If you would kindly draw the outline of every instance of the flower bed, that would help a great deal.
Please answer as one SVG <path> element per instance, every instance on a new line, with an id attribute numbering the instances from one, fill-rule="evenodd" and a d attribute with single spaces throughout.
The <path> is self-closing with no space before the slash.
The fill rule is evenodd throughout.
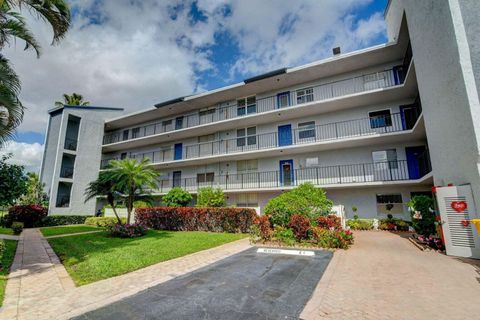
<path id="1" fill-rule="evenodd" d="M 123 224 L 117 223 L 115 224 L 109 225 L 107 226 L 107 230 L 110 235 L 115 237 L 126 238 L 131 238 L 138 237 L 142 236 L 146 234 L 146 228 L 141 225 L 137 224 Z"/>
<path id="2" fill-rule="evenodd" d="M 277 225 L 272 226 L 269 216 L 262 216 L 257 218 L 251 228 L 250 238 L 253 243 L 275 244 L 289 246 L 300 246 L 324 248 L 338 248 L 347 249 L 353 242 L 353 235 L 351 231 L 343 229 L 340 223 L 340 219 L 334 215 L 322 216 L 312 223 L 307 217 L 296 214 L 291 217 L 287 227 Z"/>
<path id="3" fill-rule="evenodd" d="M 205 208 L 183 207 L 157 207 L 153 208 L 138 208 L 135 212 L 135 222 L 147 228 L 158 230 L 196 231 L 228 232 L 239 232 L 244 233 L 248 232 L 254 220 L 257 216 L 254 209 L 240 208 Z"/>

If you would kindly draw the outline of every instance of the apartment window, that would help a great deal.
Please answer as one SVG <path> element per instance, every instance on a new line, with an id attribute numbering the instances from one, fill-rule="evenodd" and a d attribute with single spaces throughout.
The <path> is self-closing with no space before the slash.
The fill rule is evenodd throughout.
<path id="1" fill-rule="evenodd" d="M 315 138 L 315 121 L 308 121 L 310 122 L 299 123 L 298 125 L 298 129 L 299 139 L 302 139 Z"/>
<path id="2" fill-rule="evenodd" d="M 133 128 L 132 131 L 132 139 L 137 138 L 140 136 L 140 129 L 138 126 L 137 128 Z"/>
<path id="3" fill-rule="evenodd" d="M 129 132 L 128 128 L 127 130 L 124 130 L 123 133 L 123 140 L 128 140 Z"/>
<path id="4" fill-rule="evenodd" d="M 237 116 L 242 116 L 248 114 L 256 113 L 256 98 L 257 97 L 254 96 L 250 97 L 244 98 L 237 100 Z"/>
<path id="5" fill-rule="evenodd" d="M 256 159 L 253 159 L 249 160 L 241 160 L 237 161 L 237 171 L 238 173 L 242 173 L 257 172 L 258 170 L 258 160 Z"/>
<path id="6" fill-rule="evenodd" d="M 166 120 L 162 121 L 163 132 L 164 131 L 168 131 L 172 125 L 172 120 L 170 119 L 171 120 Z"/>
<path id="7" fill-rule="evenodd" d="M 207 173 L 201 173 L 197 174 L 197 183 L 214 182 L 214 172 L 211 172 Z"/>
<path id="8" fill-rule="evenodd" d="M 257 194 L 253 193 L 243 193 L 241 194 L 237 194 L 236 197 L 236 205 L 239 207 L 258 207 L 258 201 Z"/>
<path id="9" fill-rule="evenodd" d="M 257 143 L 256 134 L 256 127 L 249 127 L 247 128 L 237 129 L 237 147 L 242 147 L 246 145 L 254 145 Z"/>
<path id="10" fill-rule="evenodd" d="M 373 111 L 375 112 L 369 112 L 370 124 L 370 125 L 372 129 L 376 128 L 380 128 L 392 126 L 392 122 L 391 113 L 389 109 L 385 109 L 387 110 Z"/>
<path id="11" fill-rule="evenodd" d="M 377 212 L 381 214 L 399 214 L 403 213 L 403 200 L 401 194 L 377 194 L 376 196 Z"/>
<path id="12" fill-rule="evenodd" d="M 277 94 L 277 100 L 278 108 L 288 107 L 290 104 L 290 92 L 285 92 Z"/>
<path id="13" fill-rule="evenodd" d="M 313 88 L 304 88 L 306 89 L 301 89 L 296 91 L 297 99 L 297 104 L 301 104 L 310 102 L 314 101 Z"/>
<path id="14" fill-rule="evenodd" d="M 372 152 L 372 156 L 374 163 L 377 163 L 376 169 L 378 170 L 382 169 L 386 169 L 386 164 L 388 164 L 388 168 L 391 169 L 398 169 L 398 162 L 396 149 L 389 149 L 381 151 L 376 151 Z"/>
<path id="15" fill-rule="evenodd" d="M 127 153 L 125 152 L 126 153 L 121 153 L 120 159 L 122 160 L 127 158 Z"/>

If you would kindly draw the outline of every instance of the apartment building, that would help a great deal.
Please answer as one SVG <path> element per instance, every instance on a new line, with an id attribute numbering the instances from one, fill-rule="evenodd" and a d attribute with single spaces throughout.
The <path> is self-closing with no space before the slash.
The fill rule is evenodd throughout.
<path id="1" fill-rule="evenodd" d="M 470 11 L 478 12 L 478 5 L 470 1 L 411 1 L 391 0 L 385 12 L 389 41 L 385 44 L 346 54 L 334 54 L 329 58 L 298 67 L 279 69 L 224 88 L 167 101 L 135 113 L 122 115 L 120 110 L 92 110 L 83 107 L 79 116 L 73 107 L 53 111 L 52 118 L 60 111 L 65 121 L 73 114 L 79 118 L 80 126 L 94 126 L 95 130 L 80 132 L 76 140 L 79 145 L 88 140 L 88 148 L 76 152 L 88 154 L 88 164 L 75 159 L 70 177 L 59 177 L 70 154 L 58 146 L 66 134 L 54 135 L 55 126 L 49 125 L 41 180 L 47 183 L 50 194 L 50 212 L 54 214 L 91 214 L 102 205 L 101 201 L 84 202 L 82 189 L 86 180 L 92 179 L 113 159 L 150 159 L 152 166 L 162 172 L 154 194 L 159 199 L 173 187 L 181 187 L 194 194 L 202 187 L 211 186 L 223 189 L 230 205 L 263 208 L 269 199 L 305 182 L 310 182 L 326 191 L 335 204 L 344 206 L 349 217 L 353 215 L 351 207 L 358 207 L 358 216 L 383 218 L 388 214 L 409 220 L 406 203 L 416 194 L 431 194 L 432 185 L 471 184 L 476 195 L 480 194 L 479 151 L 480 108 L 476 78 L 480 75 L 478 31 L 480 26 Z M 54 156 L 58 159 L 54 163 L 46 158 Z M 69 196 L 59 202 L 59 194 Z M 57 143 L 56 150 L 48 145 Z"/>

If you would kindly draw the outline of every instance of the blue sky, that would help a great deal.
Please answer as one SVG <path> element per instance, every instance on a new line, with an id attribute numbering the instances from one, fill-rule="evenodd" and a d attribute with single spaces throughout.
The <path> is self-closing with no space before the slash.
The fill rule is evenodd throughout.
<path id="1" fill-rule="evenodd" d="M 93 105 L 123 107 L 129 112 L 140 110 L 162 101 L 239 82 L 246 78 L 282 67 L 292 67 L 329 57 L 334 46 L 341 46 L 343 53 L 386 42 L 383 13 L 388 0 L 265 0 L 261 1 L 251 0 L 141 0 L 70 0 L 73 16 L 72 28 L 59 46 L 50 47 L 51 31 L 44 23 L 33 18 L 28 19 L 43 48 L 43 55 L 39 60 L 30 52 L 21 50 L 21 43 L 9 48 L 5 54 L 14 63 L 22 81 L 22 101 L 27 107 L 24 122 L 19 128 L 15 141 L 22 144 L 12 152 L 33 146 L 41 153 L 48 116 L 47 112 L 64 93 L 79 92 Z"/>

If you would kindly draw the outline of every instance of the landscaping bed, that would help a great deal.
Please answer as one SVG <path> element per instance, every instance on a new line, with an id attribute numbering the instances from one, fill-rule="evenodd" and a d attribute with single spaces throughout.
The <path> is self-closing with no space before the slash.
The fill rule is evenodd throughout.
<path id="1" fill-rule="evenodd" d="M 91 226 L 83 225 L 67 225 L 69 226 L 64 226 L 46 227 L 40 228 L 41 233 L 46 237 L 60 235 L 72 234 L 77 233 L 95 231 L 101 231 L 104 229 L 100 228 Z"/>
<path id="2" fill-rule="evenodd" d="M 151 265 L 217 246 L 247 237 L 245 234 L 198 232 L 178 232 L 149 230 L 145 236 L 138 238 L 117 238 L 109 236 L 107 232 L 103 232 L 48 239 L 48 241 L 65 266 L 76 285 L 82 285 L 130 272 Z"/>

